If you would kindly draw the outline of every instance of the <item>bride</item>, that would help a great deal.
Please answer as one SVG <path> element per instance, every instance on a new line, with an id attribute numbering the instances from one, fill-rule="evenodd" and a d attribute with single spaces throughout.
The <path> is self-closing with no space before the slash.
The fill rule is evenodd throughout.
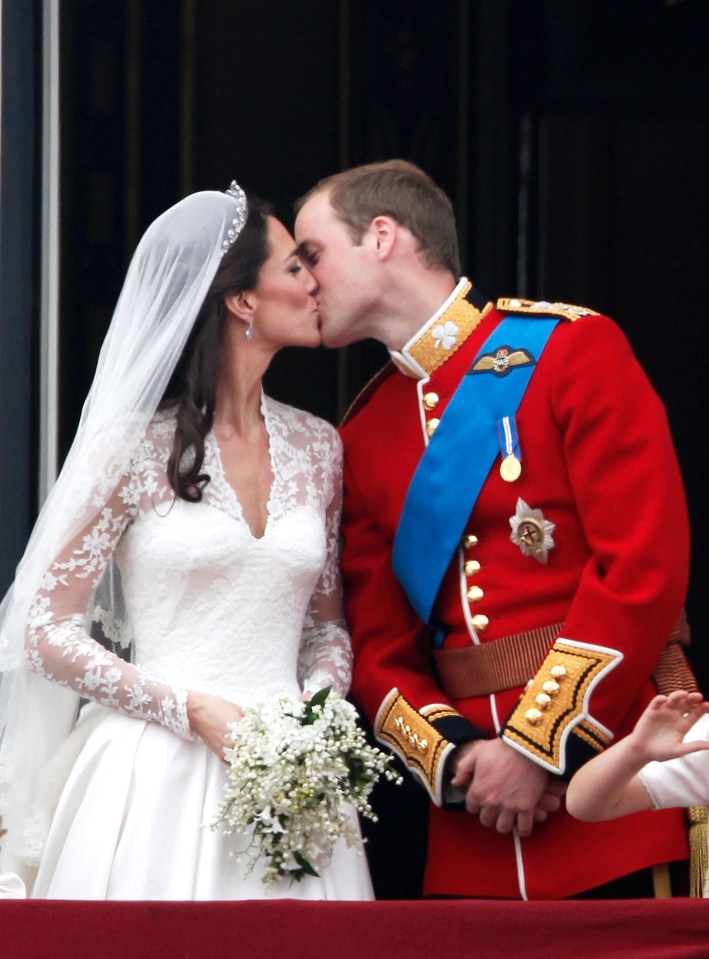
<path id="1" fill-rule="evenodd" d="M 372 896 L 365 858 L 340 842 L 320 876 L 266 887 L 256 871 L 247 876 L 232 855 L 240 839 L 209 828 L 224 795 L 226 724 L 240 720 L 243 708 L 277 692 L 300 696 L 330 685 L 342 695 L 349 689 L 351 652 L 343 620 L 337 559 L 341 452 L 339 438 L 330 424 L 264 396 L 261 379 L 276 351 L 290 345 L 316 347 L 320 342 L 314 279 L 295 256 L 293 239 L 267 206 L 233 183 L 227 193 L 201 192 L 187 197 L 158 218 L 145 233 L 131 262 L 71 451 L 33 532 L 14 584 L 0 611 L 0 729 L 0 813 L 3 829 L 0 869 L 22 877 L 30 896 L 42 898 L 190 900 L 263 898 L 366 899 Z"/>

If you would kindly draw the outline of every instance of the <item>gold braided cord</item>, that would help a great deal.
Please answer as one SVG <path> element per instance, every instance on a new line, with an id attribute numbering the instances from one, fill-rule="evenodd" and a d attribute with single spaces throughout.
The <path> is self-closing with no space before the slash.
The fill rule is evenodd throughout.
<path id="1" fill-rule="evenodd" d="M 689 897 L 702 897 L 704 893 L 704 888 L 708 865 L 708 812 L 707 807 L 688 807 L 687 814 L 689 825 L 690 869 L 689 882 Z"/>

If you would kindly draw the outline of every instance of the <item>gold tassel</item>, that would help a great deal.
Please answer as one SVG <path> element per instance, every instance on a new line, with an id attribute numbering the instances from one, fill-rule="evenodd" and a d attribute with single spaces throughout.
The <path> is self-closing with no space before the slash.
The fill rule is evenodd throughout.
<path id="1" fill-rule="evenodd" d="M 690 897 L 702 897 L 704 893 L 704 888 L 708 862 L 708 851 L 707 847 L 708 835 L 708 807 L 693 806 L 688 808 L 690 860 L 690 884 L 689 893 Z"/>

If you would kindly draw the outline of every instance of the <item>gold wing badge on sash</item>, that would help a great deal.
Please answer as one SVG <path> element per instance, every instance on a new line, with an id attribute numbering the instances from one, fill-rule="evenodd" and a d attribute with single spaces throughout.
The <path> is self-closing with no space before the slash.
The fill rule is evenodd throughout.
<path id="1" fill-rule="evenodd" d="M 532 354 L 524 348 L 518 348 L 514 349 L 508 346 L 501 346 L 492 353 L 484 354 L 478 358 L 470 370 L 470 374 L 490 372 L 498 376 L 505 376 L 513 369 L 517 367 L 534 365 L 536 361 Z"/>

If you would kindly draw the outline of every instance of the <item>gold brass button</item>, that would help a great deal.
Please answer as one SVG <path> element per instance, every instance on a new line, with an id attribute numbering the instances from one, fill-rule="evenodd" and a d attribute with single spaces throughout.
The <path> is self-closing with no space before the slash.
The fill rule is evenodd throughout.
<path id="1" fill-rule="evenodd" d="M 542 712 L 538 709 L 532 708 L 525 711 L 525 718 L 530 725 L 534 726 L 538 725 L 541 721 L 543 717 Z"/>
<path id="2" fill-rule="evenodd" d="M 540 693 L 535 697 L 535 701 L 539 707 L 539 708 L 543 710 L 548 709 L 552 701 L 549 695 L 545 693 Z"/>
<path id="3" fill-rule="evenodd" d="M 481 568 L 481 564 L 476 560 L 467 560 L 464 566 L 464 571 L 466 576 L 472 576 L 479 572 Z"/>
<path id="4" fill-rule="evenodd" d="M 426 432 L 429 437 L 433 435 L 439 424 L 440 420 L 436 418 L 432 418 L 426 422 Z"/>
<path id="5" fill-rule="evenodd" d="M 554 665 L 550 671 L 550 675 L 555 679 L 560 679 L 566 676 L 567 672 L 566 668 L 562 665 Z"/>
<path id="6" fill-rule="evenodd" d="M 429 411 L 434 409 L 439 402 L 440 398 L 438 394 L 434 392 L 429 392 L 423 395 L 423 402 L 425 409 Z"/>
<path id="7" fill-rule="evenodd" d="M 483 599 L 484 595 L 484 591 L 478 586 L 474 586 L 467 590 L 467 597 L 468 601 L 473 602 L 478 602 Z"/>
<path id="8" fill-rule="evenodd" d="M 473 534 L 468 534 L 463 537 L 462 542 L 463 548 L 468 549 L 478 544 L 478 538 Z"/>
<path id="9" fill-rule="evenodd" d="M 483 614 L 477 614 L 472 617 L 472 624 L 476 631 L 482 632 L 488 627 L 489 623 L 488 617 Z"/>
<path id="10" fill-rule="evenodd" d="M 559 691 L 560 687 L 558 683 L 554 680 L 550 680 L 542 683 L 542 690 L 546 693 L 551 696 L 555 696 Z"/>

